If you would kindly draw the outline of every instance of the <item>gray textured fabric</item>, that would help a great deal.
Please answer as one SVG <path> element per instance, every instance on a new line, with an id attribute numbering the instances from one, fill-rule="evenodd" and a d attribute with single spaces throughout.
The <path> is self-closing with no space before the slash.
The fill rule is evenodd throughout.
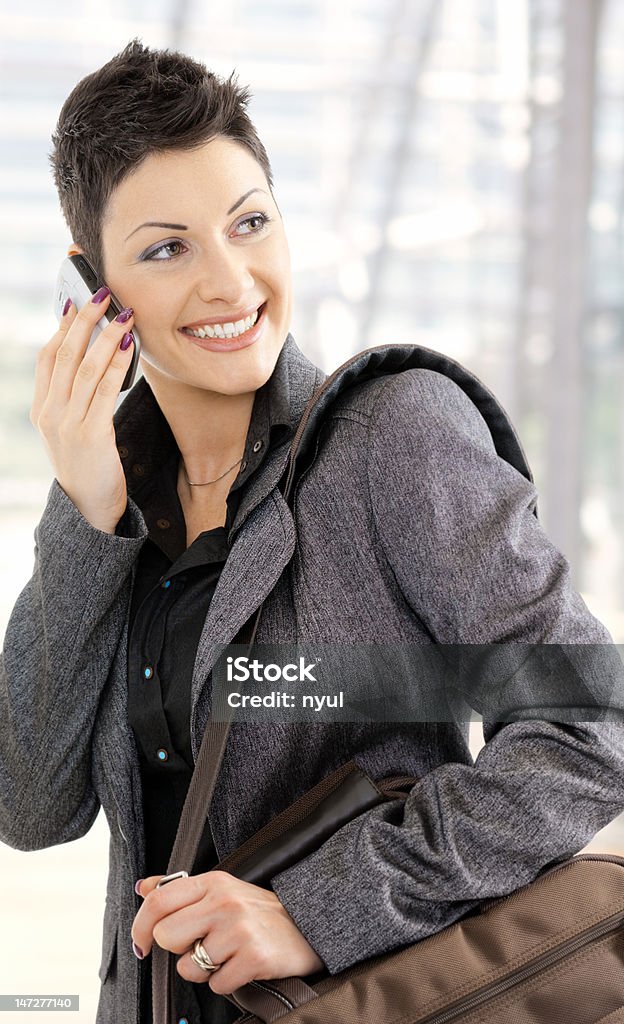
<path id="1" fill-rule="evenodd" d="M 483 419 L 457 385 L 431 370 L 410 370 L 351 387 L 332 409 L 322 433 L 316 460 L 297 488 L 294 518 L 276 488 L 287 458 L 287 443 L 271 454 L 246 494 L 233 528 L 233 546 L 204 625 L 193 676 L 191 724 L 193 752 L 196 757 L 210 705 L 210 672 L 220 644 L 227 643 L 266 596 L 257 641 L 610 644 L 611 639 L 571 587 L 568 567 L 533 515 L 535 488 L 496 454 Z M 404 807 L 397 801 L 373 810 L 345 827 L 310 857 L 274 878 L 275 891 L 331 972 L 432 933 L 455 920 L 478 900 L 508 892 L 533 878 L 543 865 L 575 853 L 624 807 L 624 727 L 602 723 L 574 726 L 525 721 L 504 726 L 485 721 L 486 744 L 473 766 L 465 728 L 451 724 L 233 725 L 209 819 L 219 856 L 224 856 L 313 784 L 353 756 L 373 777 L 406 771 L 420 778 Z M 138 964 L 131 951 L 130 927 L 140 901 L 132 889 L 143 868 L 141 793 L 136 747 L 127 720 L 127 616 L 134 564 L 148 532 L 139 510 L 130 497 L 125 537 L 109 536 L 89 526 L 55 480 L 35 536 L 35 572 L 16 603 L 7 629 L 0 684 L 0 839 L 17 849 L 32 850 L 70 841 L 86 834 L 102 804 L 111 830 L 109 877 L 104 922 L 98 1024 L 138 1021 Z M 322 376 L 289 339 L 284 354 L 289 361 L 291 406 L 297 418 Z M 116 415 L 118 441 L 133 410 L 132 391 Z"/>

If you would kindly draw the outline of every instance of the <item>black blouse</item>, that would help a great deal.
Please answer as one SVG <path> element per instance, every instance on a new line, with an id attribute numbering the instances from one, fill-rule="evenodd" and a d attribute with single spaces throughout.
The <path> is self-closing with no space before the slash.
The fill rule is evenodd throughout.
<path id="1" fill-rule="evenodd" d="M 228 495 L 226 525 L 202 533 L 186 549 L 186 525 L 176 486 L 180 452 L 167 422 L 155 401 L 141 438 L 123 440 L 132 465 L 143 468 L 140 488 L 133 487 L 133 497 L 144 516 L 149 533 L 139 556 L 129 615 L 128 676 L 128 718 L 137 743 L 142 784 L 146 853 L 145 876 L 165 873 L 194 766 L 190 738 L 191 681 L 200 634 L 229 549 L 228 537 L 243 490 L 270 450 L 292 432 L 284 363 L 281 359 L 268 383 L 257 392 L 241 467 Z M 241 1013 L 223 997 L 213 994 L 208 984 L 190 984 L 175 973 L 177 1020 L 191 1024 L 231 1024 Z M 192 873 L 205 872 L 218 861 L 207 820 Z M 151 1024 L 151 956 L 141 962 L 141 1024 Z"/>

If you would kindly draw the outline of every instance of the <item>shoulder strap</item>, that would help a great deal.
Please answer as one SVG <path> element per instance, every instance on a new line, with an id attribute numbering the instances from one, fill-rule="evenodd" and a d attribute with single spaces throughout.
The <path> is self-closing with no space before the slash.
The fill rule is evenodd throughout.
<path id="1" fill-rule="evenodd" d="M 220 707 L 219 721 L 215 720 L 212 711 L 208 720 L 181 814 L 178 828 L 167 869 L 167 876 L 182 871 L 191 873 L 210 808 L 217 779 L 225 751 L 234 712 L 228 717 L 225 707 Z M 152 950 L 152 994 L 153 1024 L 175 1024 L 174 981 L 175 965 L 173 955 L 154 943 Z M 262 605 L 242 628 L 233 643 L 248 645 L 247 655 L 251 653 L 262 609 Z"/>
<path id="2" fill-rule="evenodd" d="M 339 367 L 328 377 L 310 399 L 303 413 L 293 440 L 287 471 L 284 498 L 289 500 L 295 480 L 312 447 L 320 425 L 331 406 L 347 388 L 371 379 L 392 375 L 412 369 L 425 369 L 439 373 L 453 380 L 471 400 L 483 418 L 490 432 L 497 454 L 533 483 L 533 478 L 527 458 L 517 433 L 508 415 L 497 398 L 477 376 L 456 361 L 445 355 L 422 346 L 405 344 L 373 347 L 357 354 Z"/>

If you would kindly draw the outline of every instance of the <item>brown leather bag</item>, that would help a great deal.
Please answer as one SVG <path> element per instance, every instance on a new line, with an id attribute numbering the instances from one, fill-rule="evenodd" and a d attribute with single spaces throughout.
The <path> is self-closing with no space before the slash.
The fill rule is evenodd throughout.
<path id="1" fill-rule="evenodd" d="M 460 1021 L 464 1024 L 613 1024 L 624 1021 L 624 857 L 582 854 L 542 873 L 535 881 L 511 894 L 486 903 L 450 927 L 411 946 L 360 963 L 338 974 L 251 982 L 228 997 L 244 1011 L 239 1024 L 264 1024 L 279 1020 L 286 1024 L 443 1024 Z M 416 780 L 408 777 L 394 777 L 375 785 L 352 761 L 317 785 L 217 866 L 262 886 L 269 878 L 318 846 L 334 828 L 381 800 L 404 796 Z"/>
<path id="2" fill-rule="evenodd" d="M 266 1024 L 279 1020 L 286 1024 L 472 1024 L 611 1024 L 624 1021 L 624 858 L 613 855 L 580 855 L 542 873 L 535 881 L 511 894 L 486 903 L 450 927 L 411 946 L 362 962 L 334 976 L 322 972 L 306 978 L 256 980 L 227 996 L 242 1012 L 239 1024 Z M 374 783 L 353 760 L 329 775 L 213 868 L 227 871 L 246 881 L 270 888 L 270 878 L 319 847 L 337 828 L 384 800 L 405 798 L 416 779 L 399 775 Z M 154 965 L 161 998 L 154 1006 L 154 1024 L 177 1022 L 173 1003 L 172 976 L 163 960 L 173 969 L 172 956 L 154 945 Z"/>
<path id="3" fill-rule="evenodd" d="M 481 1024 L 614 1024 L 624 1022 L 624 858 L 582 855 L 572 859 L 485 910 L 403 950 L 372 959 L 338 974 L 310 984 L 310 979 L 290 979 L 280 982 L 254 982 L 233 994 L 235 1003 L 249 1010 L 239 1018 L 240 1024 L 255 1024 L 279 1020 L 286 1024 Z"/>

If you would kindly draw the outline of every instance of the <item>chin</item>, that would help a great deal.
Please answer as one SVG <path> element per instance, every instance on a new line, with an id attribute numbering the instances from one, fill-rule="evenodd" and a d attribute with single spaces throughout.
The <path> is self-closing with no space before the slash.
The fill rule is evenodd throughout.
<path id="1" fill-rule="evenodd" d="M 223 394 L 235 395 L 256 391 L 268 381 L 274 370 L 283 346 L 283 342 L 275 349 L 262 345 L 231 354 L 224 354 L 219 372 L 207 374 L 202 382 L 196 381 L 200 385 Z"/>

